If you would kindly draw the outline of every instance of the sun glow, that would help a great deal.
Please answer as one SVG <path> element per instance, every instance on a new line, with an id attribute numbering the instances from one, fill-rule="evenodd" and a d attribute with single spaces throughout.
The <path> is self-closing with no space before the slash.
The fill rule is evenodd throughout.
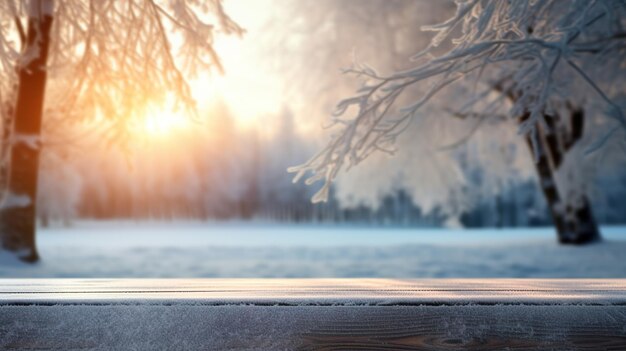
<path id="1" fill-rule="evenodd" d="M 218 53 L 225 72 L 221 74 L 216 71 L 200 71 L 189 77 L 188 83 L 197 108 L 195 117 L 184 109 L 175 109 L 177 102 L 174 94 L 168 94 L 162 102 L 158 102 L 132 120 L 133 133 L 141 139 L 173 139 L 193 130 L 199 125 L 209 123 L 216 105 L 224 103 L 237 124 L 246 128 L 267 127 L 266 118 L 280 112 L 283 107 L 283 93 L 280 89 L 280 78 L 263 69 L 259 62 L 268 59 L 267 55 L 259 44 L 265 23 L 272 13 L 272 4 L 267 0 L 259 0 L 254 2 L 226 1 L 225 6 L 226 12 L 247 30 L 243 37 L 223 35 L 216 36 L 214 46 Z M 174 47 L 180 44 L 176 42 L 175 37 Z"/>
<path id="2" fill-rule="evenodd" d="M 143 118 L 143 128 L 146 133 L 150 135 L 164 135 L 169 134 L 177 130 L 184 129 L 189 127 L 188 117 L 172 111 L 160 111 L 156 112 L 153 112 Z"/>
<path id="3" fill-rule="evenodd" d="M 247 31 L 242 37 L 223 35 L 216 36 L 214 46 L 221 60 L 224 70 L 223 76 L 216 72 L 201 75 L 189 82 L 194 96 L 198 102 L 200 109 L 209 108 L 219 100 L 227 104 L 238 124 L 248 127 L 257 127 L 262 126 L 267 122 L 262 119 L 269 115 L 274 115 L 282 109 L 284 95 L 281 89 L 280 81 L 282 77 L 278 77 L 264 66 L 271 64 L 273 57 L 262 44 L 268 22 L 277 7 L 269 0 L 241 1 L 232 0 L 223 2 L 226 12 Z"/>
<path id="4" fill-rule="evenodd" d="M 175 137 L 180 133 L 191 129 L 193 122 L 193 117 L 188 115 L 185 111 L 165 106 L 160 106 L 157 108 L 150 108 L 141 116 L 136 119 L 133 125 L 133 130 L 139 136 L 147 138 L 168 138 Z"/>

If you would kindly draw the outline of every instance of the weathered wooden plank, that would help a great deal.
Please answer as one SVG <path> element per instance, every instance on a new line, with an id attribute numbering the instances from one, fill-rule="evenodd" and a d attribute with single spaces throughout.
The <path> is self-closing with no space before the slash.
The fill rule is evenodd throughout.
<path id="1" fill-rule="evenodd" d="M 103 349 L 156 349 L 163 350 L 186 349 L 239 350 L 431 350 L 436 349 L 511 350 L 626 350 L 626 307 L 618 306 L 475 306 L 341 307 L 323 306 L 220 306 L 162 305 L 104 306 L 59 305 L 55 306 L 0 306 L 0 349 Z"/>
<path id="2" fill-rule="evenodd" d="M 0 280 L 0 350 L 75 350 L 148 349 L 171 350 L 203 349 L 216 350 L 448 350 L 459 349 L 484 350 L 626 350 L 626 281 L 620 280 L 263 280 Z M 350 302 L 351 295 L 363 303 Z M 108 302 L 99 300 L 103 295 Z"/>

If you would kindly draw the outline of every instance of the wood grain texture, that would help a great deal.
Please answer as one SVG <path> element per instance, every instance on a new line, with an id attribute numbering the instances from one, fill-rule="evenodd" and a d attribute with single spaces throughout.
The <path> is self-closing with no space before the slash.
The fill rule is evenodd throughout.
<path id="1" fill-rule="evenodd" d="M 44 304 L 75 303 L 86 304 L 155 303 L 188 303 L 212 305 L 232 304 L 287 305 L 435 305 L 524 303 L 529 304 L 579 304 L 612 305 L 626 304 L 626 279 L 434 279 L 412 280 L 386 279 L 0 279 L 0 304 Z"/>
<path id="2" fill-rule="evenodd" d="M 626 283 L 621 280 L 356 280 L 10 280 L 0 280 L 0 350 L 188 350 L 192 349 L 213 350 L 491 350 L 626 350 Z M 350 302 L 350 296 L 363 303 Z"/>
<path id="3" fill-rule="evenodd" d="M 624 350 L 626 346 L 625 317 L 626 308 L 618 308 L 570 306 L 549 306 L 545 307 L 520 305 L 492 307 L 482 306 L 451 306 L 407 308 L 403 310 L 390 309 L 354 318 L 341 318 L 320 328 L 313 329 L 303 337 L 308 343 L 300 349 L 307 350 L 455 350 L 459 349 L 486 350 Z"/>

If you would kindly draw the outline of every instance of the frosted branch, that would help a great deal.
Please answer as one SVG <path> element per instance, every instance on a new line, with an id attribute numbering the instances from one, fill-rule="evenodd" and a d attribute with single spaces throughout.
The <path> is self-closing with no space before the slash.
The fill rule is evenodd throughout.
<path id="1" fill-rule="evenodd" d="M 575 89 L 576 85 L 561 67 L 569 65 L 609 106 L 616 106 L 600 87 L 599 81 L 574 62 L 583 61 L 585 67 L 592 64 L 594 57 L 587 48 L 593 43 L 592 48 L 621 57 L 610 69 L 620 71 L 626 55 L 623 49 L 610 43 L 621 36 L 625 26 L 626 4 L 607 0 L 600 0 L 587 2 L 554 0 L 537 1 L 527 0 L 514 1 L 458 0 L 456 15 L 443 23 L 423 28 L 436 33 L 427 49 L 413 56 L 417 64 L 414 68 L 383 77 L 367 65 L 356 63 L 344 72 L 363 79 L 364 83 L 355 96 L 344 99 L 337 106 L 334 117 L 341 129 L 321 152 L 302 165 L 291 169 L 297 173 L 295 181 L 310 171 L 312 175 L 307 183 L 324 180 L 325 184 L 314 200 L 324 200 L 330 184 L 342 169 L 347 169 L 357 164 L 374 152 L 393 152 L 396 139 L 418 115 L 425 104 L 448 88 L 471 81 L 469 77 L 474 77 L 474 84 L 486 83 L 491 88 L 494 81 L 498 82 L 500 94 L 509 99 L 495 99 L 500 103 L 505 100 L 511 101 L 508 117 L 518 122 L 521 115 L 527 116 L 519 124 L 519 133 L 530 135 L 531 141 L 536 144 L 537 126 L 546 127 L 545 117 L 561 97 L 553 92 L 558 89 Z M 401 97 L 421 92 L 418 98 L 406 106 L 396 106 Z M 450 47 L 448 51 L 438 55 L 434 48 Z M 470 107 L 487 94 L 471 99 Z M 621 110 L 615 113 L 626 128 Z M 480 121 L 471 130 L 468 137 L 481 125 Z"/>

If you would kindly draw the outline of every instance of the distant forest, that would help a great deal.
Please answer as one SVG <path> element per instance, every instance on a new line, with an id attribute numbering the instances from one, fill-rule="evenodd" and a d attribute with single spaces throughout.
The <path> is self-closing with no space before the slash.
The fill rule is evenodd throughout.
<path id="1" fill-rule="evenodd" d="M 447 225 L 470 227 L 520 227 L 549 225 L 551 220 L 545 202 L 535 179 L 510 179 L 505 183 L 489 184 L 494 181 L 485 177 L 490 171 L 472 160 L 471 143 L 453 152 L 465 180 L 462 186 L 450 187 L 446 201 L 426 209 L 420 206 L 419 195 L 432 189 L 410 189 L 400 186 L 379 194 L 376 205 L 352 200 L 348 206 L 337 195 L 338 184 L 334 185 L 328 202 L 315 204 L 310 201 L 317 188 L 300 183 L 292 184 L 292 175 L 285 170 L 310 155 L 311 141 L 296 129 L 292 113 L 286 108 L 281 116 L 270 118 L 275 123 L 266 134 L 255 129 L 248 130 L 237 126 L 226 107 L 220 103 L 214 110 L 211 125 L 204 125 L 188 135 L 187 142 L 197 146 L 190 148 L 158 140 L 132 146 L 142 152 L 132 152 L 121 158 L 125 151 L 106 145 L 90 146 L 87 153 L 72 149 L 65 157 L 64 149 L 51 146 L 44 149 L 40 185 L 38 216 L 41 225 L 59 224 L 70 225 L 74 219 L 151 219 L 250 220 L 293 223 L 342 223 L 410 227 L 435 227 Z M 601 173 L 590 192 L 598 221 L 604 224 L 626 223 L 626 172 L 613 174 Z M 64 167 L 59 167 L 58 158 L 68 157 Z M 482 190 L 498 185 L 498 192 Z M 161 161 L 166 152 L 169 160 L 167 164 Z"/>

